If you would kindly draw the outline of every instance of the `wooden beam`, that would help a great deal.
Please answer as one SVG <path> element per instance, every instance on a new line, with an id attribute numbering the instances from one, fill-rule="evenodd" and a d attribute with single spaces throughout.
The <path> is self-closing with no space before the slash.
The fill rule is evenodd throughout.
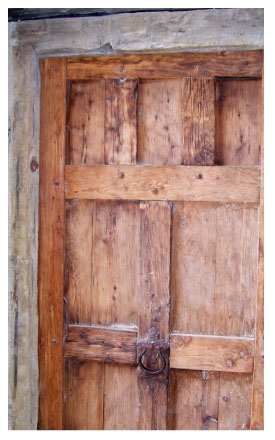
<path id="1" fill-rule="evenodd" d="M 111 199 L 134 200 L 170 200 L 232 202 L 259 203 L 260 173 L 258 168 L 249 167 L 191 166 L 143 166 L 111 165 L 109 166 L 66 166 L 65 175 L 66 185 L 65 196 L 69 199 L 99 199 L 104 200 Z"/>
<path id="2" fill-rule="evenodd" d="M 64 358 L 75 358 L 81 360 L 87 360 L 91 359 L 106 362 L 113 362 L 125 364 L 136 364 L 136 347 L 137 331 L 130 329 L 124 330 L 114 329 L 83 326 L 70 326 L 66 338 L 64 345 Z"/>
<path id="3" fill-rule="evenodd" d="M 88 58 L 68 58 L 68 79 L 73 80 L 77 79 L 79 80 L 99 78 L 148 78 L 155 79 L 159 78 L 194 77 L 261 77 L 262 72 L 261 68 L 262 64 L 262 60 L 261 51 L 241 51 L 237 52 L 213 52 L 210 57 L 208 53 L 194 53 L 188 52 L 184 53 L 144 54 L 138 54 L 107 56 L 103 57 L 99 56 Z"/>
<path id="4" fill-rule="evenodd" d="M 260 213 L 259 249 L 258 266 L 258 287 L 256 311 L 255 352 L 255 358 L 253 382 L 251 429 L 258 430 L 264 430 L 264 349 L 264 138 L 264 81 L 262 87 L 262 110 L 261 133 L 262 137 L 261 158 L 261 180 L 260 203 L 259 209 Z"/>
<path id="5" fill-rule="evenodd" d="M 40 64 L 41 74 L 41 113 L 40 136 L 40 160 L 39 231 L 39 271 L 38 278 L 39 300 L 39 380 L 40 384 L 39 409 L 39 429 L 62 429 L 63 385 L 63 362 L 62 358 L 63 344 L 63 304 L 64 282 L 64 179 L 65 141 L 66 95 L 66 59 L 43 59 Z"/>
<path id="6" fill-rule="evenodd" d="M 254 339 L 242 338 L 210 336 L 191 335 L 171 334 L 170 339 L 171 343 L 170 356 L 170 367 L 175 368 L 195 370 L 222 371 L 241 373 L 250 373 L 253 371 L 254 351 Z"/>

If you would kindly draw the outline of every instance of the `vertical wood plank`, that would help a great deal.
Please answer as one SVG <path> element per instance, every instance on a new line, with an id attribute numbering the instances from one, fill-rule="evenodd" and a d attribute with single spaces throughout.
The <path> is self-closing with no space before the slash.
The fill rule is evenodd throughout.
<path id="1" fill-rule="evenodd" d="M 138 92 L 138 162 L 143 164 L 164 165 L 180 165 L 182 161 L 183 153 L 182 112 L 182 79 L 167 79 L 165 80 L 154 80 L 140 81 Z"/>
<path id="2" fill-rule="evenodd" d="M 94 235 L 95 248 L 93 255 L 93 293 L 92 316 L 95 321 L 107 325 L 137 325 L 137 302 L 139 287 L 138 257 L 139 253 L 139 202 L 111 202 L 96 202 L 96 217 Z M 137 138 L 136 120 L 137 106 L 137 80 L 111 80 L 106 80 L 105 144 L 104 149 L 104 158 L 105 164 L 136 164 Z M 103 426 L 105 430 L 130 429 L 136 429 L 136 422 L 137 410 L 136 406 L 137 394 L 136 371 L 135 367 L 113 365 L 105 363 L 104 370 L 104 419 Z"/>
<path id="3" fill-rule="evenodd" d="M 105 366 L 105 381 L 104 418 L 104 430 L 137 430 L 137 412 L 136 408 L 137 390 L 136 369 L 137 368 L 125 365 L 113 365 L 106 363 Z"/>
<path id="4" fill-rule="evenodd" d="M 250 374 L 220 373 L 220 386 L 219 409 L 219 413 L 218 430 L 247 430 L 250 428 L 251 408 L 252 377 L 252 375 Z"/>
<path id="5" fill-rule="evenodd" d="M 177 430 L 218 430 L 218 408 L 219 386 L 219 373 L 202 371 L 172 370 L 170 378 L 170 388 L 171 404 L 169 408 L 169 416 L 168 429 Z"/>
<path id="6" fill-rule="evenodd" d="M 65 293 L 67 301 L 67 306 L 66 316 L 71 324 L 93 324 L 92 310 L 93 298 L 93 265 L 95 242 L 96 202 L 91 200 L 66 200 L 66 243 L 65 276 Z M 67 122 L 68 128 L 66 163 L 74 165 L 95 165 L 104 164 L 104 146 L 105 134 L 104 130 L 105 118 L 105 80 L 96 80 L 94 81 L 73 81 L 69 84 Z M 103 429 L 104 374 L 104 364 L 97 362 L 88 362 L 80 363 L 66 359 L 64 371 L 64 410 L 63 423 L 64 429 Z"/>
<path id="7" fill-rule="evenodd" d="M 66 59 L 43 59 L 40 64 L 41 74 L 41 114 L 40 137 L 40 188 L 39 203 L 40 207 L 39 220 L 39 275 L 38 279 L 39 293 L 39 355 L 40 377 L 39 415 L 39 429 L 62 429 L 62 402 L 63 362 L 62 358 L 63 338 L 63 306 L 64 272 L 64 176 L 65 150 L 66 96 Z"/>
<path id="8" fill-rule="evenodd" d="M 140 207 L 141 211 L 140 218 L 140 290 L 138 312 L 138 340 L 147 339 L 148 331 L 153 327 L 159 332 L 160 338 L 169 341 L 169 324 L 170 294 L 169 290 L 170 268 L 170 207 L 168 203 L 164 202 L 141 202 Z M 167 419 L 167 403 L 168 371 L 157 376 L 145 377 L 139 367 L 138 374 L 138 429 L 166 429 Z"/>
<path id="9" fill-rule="evenodd" d="M 262 139 L 261 134 L 261 80 L 218 80 L 216 83 L 216 146 L 216 162 L 222 165 L 237 165 L 250 166 L 259 165 Z"/>
<path id="10" fill-rule="evenodd" d="M 137 88 L 137 80 L 131 80 L 111 79 L 106 81 L 106 104 L 105 127 L 105 164 L 135 164 L 136 162 L 137 139 L 136 130 L 136 110 Z"/>
<path id="11" fill-rule="evenodd" d="M 208 203 L 201 203 L 185 202 L 174 204 L 173 209 L 172 244 L 171 291 L 171 330 L 184 333 L 203 334 L 213 334 L 214 330 L 215 298 L 215 278 L 216 256 L 216 204 Z"/>
<path id="12" fill-rule="evenodd" d="M 94 81 L 73 81 L 69 83 L 68 100 L 67 129 L 68 130 L 66 163 L 77 165 L 83 164 L 90 165 L 104 164 L 104 143 L 105 135 L 104 131 L 105 109 L 105 80 L 96 80 Z"/>
<path id="13" fill-rule="evenodd" d="M 262 86 L 261 115 L 261 136 L 262 140 L 261 153 L 261 182 L 260 205 L 259 251 L 258 272 L 258 281 L 256 315 L 256 330 L 255 335 L 256 339 L 255 346 L 254 370 L 253 383 L 252 410 L 251 429 L 256 430 L 264 430 L 264 378 L 263 374 L 264 370 L 264 144 L 263 140 L 264 136 L 264 127 L 263 123 L 264 111 L 264 82 Z"/>
<path id="14" fill-rule="evenodd" d="M 215 153 L 215 91 L 213 78 L 183 78 L 183 117 L 184 137 L 183 160 L 184 165 L 213 165 Z"/>
<path id="15" fill-rule="evenodd" d="M 103 369 L 103 365 L 99 362 L 82 362 L 71 360 L 65 360 L 66 379 L 64 383 L 64 419 L 63 424 L 65 430 L 100 430 L 103 426 L 103 395 L 104 377 L 102 373 Z"/>

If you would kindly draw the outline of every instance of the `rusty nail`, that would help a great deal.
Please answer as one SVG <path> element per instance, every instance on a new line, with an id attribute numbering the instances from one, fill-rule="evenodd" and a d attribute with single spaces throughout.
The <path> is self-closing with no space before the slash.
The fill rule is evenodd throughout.
<path id="1" fill-rule="evenodd" d="M 228 402 L 228 400 L 229 400 L 227 396 L 223 396 L 223 400 L 224 402 Z"/>
<path id="2" fill-rule="evenodd" d="M 59 180 L 55 180 L 54 183 L 55 186 L 59 186 L 60 185 L 60 181 Z"/>
<path id="3" fill-rule="evenodd" d="M 50 341 L 54 344 L 56 344 L 57 343 L 57 339 L 54 338 Z"/>
<path id="4" fill-rule="evenodd" d="M 32 159 L 30 164 L 30 168 L 32 172 L 35 172 L 36 171 L 38 167 L 38 163 L 35 157 L 33 158 Z"/>
<path id="5" fill-rule="evenodd" d="M 118 174 L 119 178 L 124 178 L 124 173 L 123 172 L 119 172 Z"/>
<path id="6" fill-rule="evenodd" d="M 197 175 L 197 179 L 202 179 L 203 177 L 202 173 L 198 173 Z"/>
<path id="7" fill-rule="evenodd" d="M 153 188 L 152 191 L 153 194 L 157 194 L 158 192 L 157 188 Z"/>

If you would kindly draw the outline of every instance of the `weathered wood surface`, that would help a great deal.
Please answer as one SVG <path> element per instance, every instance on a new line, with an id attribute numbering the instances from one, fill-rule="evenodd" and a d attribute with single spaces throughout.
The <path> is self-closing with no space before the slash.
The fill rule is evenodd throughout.
<path id="1" fill-rule="evenodd" d="M 264 430 L 264 363 L 264 141 L 264 81 L 262 87 L 261 114 L 261 136 L 262 140 L 261 149 L 261 185 L 259 215 L 259 243 L 258 266 L 258 280 L 257 293 L 256 316 L 255 349 L 255 357 L 253 383 L 252 412 L 251 425 L 251 429 Z"/>
<path id="2" fill-rule="evenodd" d="M 138 342 L 147 339 L 150 330 L 154 328 L 159 335 L 160 339 L 169 342 L 169 330 L 170 296 L 169 286 L 170 282 L 170 226 L 171 216 L 170 207 L 167 202 L 141 202 L 140 205 L 141 212 L 140 217 L 140 290 L 138 308 Z M 141 430 L 167 430 L 168 391 L 168 384 L 169 366 L 167 365 L 162 373 L 157 376 L 146 376 L 139 366 L 138 372 L 138 405 L 137 428 Z M 156 369 L 155 365 L 150 368 Z M 138 357 L 142 354 L 138 352 Z"/>
<path id="3" fill-rule="evenodd" d="M 210 78 L 183 78 L 183 111 L 182 111 L 184 135 L 183 146 L 183 159 L 182 164 L 191 165 L 214 165 L 215 145 L 215 97 L 214 80 Z"/>
<path id="4" fill-rule="evenodd" d="M 264 45 L 264 18 L 263 9 L 257 8 L 238 9 L 218 9 L 204 10 L 143 13 L 131 14 L 119 14 L 114 16 L 104 17 L 67 18 L 51 20 L 40 20 L 10 23 L 12 43 L 14 45 L 32 44 L 36 52 L 41 56 L 76 56 L 125 52 L 156 51 L 160 52 L 169 51 L 213 51 L 262 49 Z"/>
<path id="5" fill-rule="evenodd" d="M 94 167 L 72 166 L 66 166 L 65 175 L 66 184 L 65 195 L 67 199 L 94 199 L 151 200 L 170 200 L 232 202 L 259 203 L 260 173 L 259 168 L 239 167 L 201 167 L 173 166 L 169 167 L 151 166 L 125 166 L 98 166 Z"/>
<path id="6" fill-rule="evenodd" d="M 103 361 L 126 364 L 136 364 L 136 343 L 137 335 L 136 331 L 130 330 L 122 330 L 91 327 L 77 326 L 70 326 L 66 338 L 64 346 L 64 358 L 75 358 L 81 360 L 91 359 L 96 360 Z"/>
<path id="7" fill-rule="evenodd" d="M 244 373 L 249 373 L 253 371 L 254 351 L 254 339 L 231 338 L 207 336 L 170 334 L 171 345 L 170 354 L 170 367 L 182 369 L 216 371 L 222 371 Z"/>
<path id="8" fill-rule="evenodd" d="M 222 165 L 228 164 L 233 165 L 252 166 L 259 165 L 262 139 L 261 132 L 261 98 L 262 92 L 261 87 L 261 80 L 252 80 L 248 81 L 238 80 L 221 80 L 216 82 L 216 162 Z"/>
<path id="9" fill-rule="evenodd" d="M 63 393 L 63 304 L 64 282 L 64 180 L 65 146 L 66 88 L 66 61 L 59 59 L 41 60 L 41 116 L 40 139 L 40 183 L 39 204 L 40 208 L 39 217 L 39 269 L 38 278 L 39 300 L 39 368 L 40 372 L 39 429 L 62 429 Z"/>
<path id="10" fill-rule="evenodd" d="M 182 105 L 182 79 L 163 79 L 159 80 L 140 80 L 138 87 L 138 105 L 137 126 L 138 148 L 137 154 L 139 164 L 168 165 L 178 165 L 182 164 L 183 152 Z"/>
<path id="11" fill-rule="evenodd" d="M 244 53 L 242 52 L 216 52 L 211 54 L 197 53 L 150 54 L 117 56 L 82 58 L 68 58 L 68 78 L 72 80 L 85 80 L 99 78 L 139 78 L 150 79 L 186 77 L 260 77 L 262 72 L 262 56 L 261 51 L 248 51 Z"/>

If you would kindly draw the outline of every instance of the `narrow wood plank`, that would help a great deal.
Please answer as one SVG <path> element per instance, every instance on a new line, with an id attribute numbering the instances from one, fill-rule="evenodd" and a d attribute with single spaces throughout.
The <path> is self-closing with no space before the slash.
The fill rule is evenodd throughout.
<path id="1" fill-rule="evenodd" d="M 39 377 L 40 385 L 39 408 L 39 429 L 62 429 L 62 416 L 63 398 L 62 394 L 63 378 L 63 362 L 62 358 L 63 336 L 63 306 L 64 276 L 64 186 L 65 140 L 66 104 L 66 59 L 43 59 L 40 64 L 41 78 L 41 113 L 40 136 L 40 189 L 39 204 L 40 208 L 39 217 L 39 273 L 38 277 L 39 299 Z"/>
<path id="2" fill-rule="evenodd" d="M 170 300 L 169 284 L 170 260 L 170 207 L 168 203 L 164 202 L 141 202 L 140 207 L 141 211 L 140 224 L 140 290 L 138 312 L 138 341 L 146 339 L 151 328 L 155 328 L 162 340 L 169 341 L 169 322 Z M 138 373 L 138 429 L 149 429 L 153 430 L 158 429 L 165 430 L 167 426 L 168 382 L 168 364 L 164 371 L 157 376 L 145 376 L 139 366 Z"/>
<path id="3" fill-rule="evenodd" d="M 138 91 L 138 163 L 158 165 L 181 165 L 183 158 L 183 139 L 182 116 L 182 79 L 165 79 L 163 80 L 154 80 L 140 81 Z"/>
<path id="4" fill-rule="evenodd" d="M 88 58 L 68 58 L 68 79 L 115 78 L 149 78 L 153 79 L 167 77 L 169 78 L 187 76 L 192 77 L 212 76 L 217 77 L 261 77 L 262 71 L 262 60 L 261 51 L 241 51 L 237 52 L 227 52 L 197 53 L 190 52 L 186 53 L 138 54 L 107 56 L 104 57 L 100 56 Z"/>
<path id="5" fill-rule="evenodd" d="M 250 166 L 259 165 L 261 145 L 262 141 L 261 132 L 261 80 L 221 80 L 216 82 L 216 117 L 217 121 L 216 140 L 217 149 L 216 154 L 216 162 L 222 165 L 235 165 Z"/>
<path id="6" fill-rule="evenodd" d="M 105 363 L 105 393 L 106 393 L 104 401 L 104 430 L 137 430 L 137 406 L 136 402 L 137 398 L 137 391 L 136 368 L 128 365 L 113 365 Z"/>
<path id="7" fill-rule="evenodd" d="M 210 336 L 171 334 L 170 337 L 171 344 L 170 355 L 170 368 L 177 368 L 197 370 L 220 371 L 248 373 L 253 371 L 254 353 L 254 339 L 216 337 Z"/>
<path id="8" fill-rule="evenodd" d="M 136 115 L 137 111 L 136 107 L 137 95 L 137 80 L 118 80 L 112 79 L 106 81 L 106 104 L 105 127 L 105 164 L 136 164 L 136 159 L 137 142 Z"/>
<path id="9" fill-rule="evenodd" d="M 250 430 L 251 408 L 252 377 L 251 374 L 220 373 L 220 386 L 219 411 L 218 430 Z"/>
<path id="10" fill-rule="evenodd" d="M 67 333 L 64 348 L 64 358 L 75 358 L 81 360 L 89 359 L 126 364 L 136 364 L 136 345 L 137 333 L 133 330 L 122 330 L 80 326 L 70 326 Z"/>
<path id="11" fill-rule="evenodd" d="M 96 207 L 95 202 L 88 200 L 66 200 L 66 246 L 65 269 L 65 294 L 67 301 L 67 323 L 88 325 L 92 323 L 91 311 L 93 294 L 92 296 L 92 290 L 93 268 L 91 258 L 94 247 L 93 237 L 92 233 L 95 221 L 96 213 Z"/>
<path id="12" fill-rule="evenodd" d="M 66 166 L 65 175 L 66 183 L 65 198 L 96 199 L 151 200 L 169 200 L 234 202 L 259 203 L 260 177 L 260 172 L 258 168 L 234 167 L 212 167 L 150 166 L 113 166 L 86 167 L 80 166 Z"/>
<path id="13" fill-rule="evenodd" d="M 102 373 L 103 364 L 97 362 L 81 361 L 65 359 L 65 375 L 66 379 L 64 383 L 64 416 L 63 425 L 65 430 L 101 430 L 103 427 L 103 402 L 104 376 Z"/>
<path id="14" fill-rule="evenodd" d="M 168 429 L 175 430 L 218 430 L 218 410 L 219 404 L 218 400 L 219 394 L 219 373 L 214 372 L 200 371 L 171 370 L 170 381 L 170 403 L 169 410 Z"/>
<path id="15" fill-rule="evenodd" d="M 183 164 L 190 165 L 214 165 L 215 151 L 215 97 L 214 80 L 211 78 L 183 78 L 183 113 L 182 111 L 184 134 Z"/>
<path id="16" fill-rule="evenodd" d="M 68 111 L 67 118 L 67 148 L 66 163 L 75 165 L 84 164 L 91 165 L 104 163 L 104 140 L 105 136 L 104 131 L 105 105 L 105 80 L 98 80 L 96 81 L 73 81 L 68 83 Z"/>
<path id="17" fill-rule="evenodd" d="M 264 109 L 264 84 L 262 84 L 261 119 L 261 135 L 262 139 L 261 154 L 261 182 L 260 201 L 259 212 L 260 216 L 259 233 L 259 245 L 258 274 L 257 299 L 256 306 L 255 356 L 253 384 L 252 409 L 251 424 L 251 429 L 257 429 L 264 430 L 264 363 L 264 144 L 263 140 L 264 136 L 264 127 L 263 123 Z"/>

